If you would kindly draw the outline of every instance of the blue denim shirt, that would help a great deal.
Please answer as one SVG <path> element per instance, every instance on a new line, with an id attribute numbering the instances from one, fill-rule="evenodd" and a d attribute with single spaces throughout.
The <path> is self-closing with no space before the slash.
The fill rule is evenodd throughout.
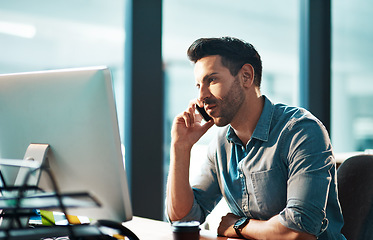
<path id="1" fill-rule="evenodd" d="M 274 105 L 269 99 L 264 96 L 265 101 L 264 108 L 260 118 L 249 142 L 245 147 L 230 126 L 223 127 L 210 145 L 207 158 L 197 178 L 192 181 L 192 185 L 195 197 L 194 204 L 190 212 L 183 220 L 198 220 L 202 223 L 223 196 L 226 200 L 232 212 L 237 215 L 262 220 L 266 220 L 279 214 L 281 223 L 288 228 L 309 233 L 315 235 L 320 239 L 346 239 L 340 232 L 343 225 L 343 219 L 337 195 L 336 180 L 336 171 L 332 148 L 328 134 L 322 123 L 306 110 L 281 104 Z"/>

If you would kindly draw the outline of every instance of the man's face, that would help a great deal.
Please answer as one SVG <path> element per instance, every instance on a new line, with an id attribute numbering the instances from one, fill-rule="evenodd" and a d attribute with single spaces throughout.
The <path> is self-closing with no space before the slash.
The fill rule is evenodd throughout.
<path id="1" fill-rule="evenodd" d="M 197 61 L 194 69 L 194 73 L 196 81 L 196 85 L 199 90 L 199 100 L 203 102 L 207 113 L 213 118 L 216 125 L 219 126 L 224 126 L 232 122 L 243 102 L 245 98 L 245 94 L 239 79 L 238 74 L 236 77 L 232 76 L 228 68 L 222 65 L 221 61 L 221 57 L 217 55 L 205 57 Z"/>

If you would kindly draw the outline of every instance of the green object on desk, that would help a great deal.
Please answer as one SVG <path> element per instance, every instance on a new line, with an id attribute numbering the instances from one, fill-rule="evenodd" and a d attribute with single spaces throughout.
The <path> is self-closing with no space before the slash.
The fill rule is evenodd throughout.
<path id="1" fill-rule="evenodd" d="M 50 211 L 40 210 L 41 219 L 42 225 L 48 226 L 52 226 L 55 225 L 55 221 L 54 219 L 53 212 Z"/>

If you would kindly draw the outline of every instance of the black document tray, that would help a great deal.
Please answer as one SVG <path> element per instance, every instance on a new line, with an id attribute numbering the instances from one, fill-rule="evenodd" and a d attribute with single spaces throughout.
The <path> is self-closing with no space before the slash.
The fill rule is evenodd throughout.
<path id="1" fill-rule="evenodd" d="M 56 226 L 42 227 L 22 229 L 13 229 L 0 231 L 0 240 L 4 239 L 5 240 L 26 240 L 24 239 L 31 240 L 39 240 L 45 238 L 58 237 L 69 236 L 73 235 L 75 238 L 86 237 L 93 237 L 102 236 L 102 234 L 98 228 L 94 225 L 71 225 L 67 226 Z"/>
<path id="2" fill-rule="evenodd" d="M 102 205 L 92 196 L 86 192 L 57 194 L 48 192 L 49 193 L 39 193 L 23 196 L 21 199 L 17 196 L 4 196 L 0 197 L 0 209 L 8 210 L 17 209 L 52 209 L 61 207 L 60 199 L 63 205 L 67 208 L 76 208 L 95 207 L 99 207 Z"/>

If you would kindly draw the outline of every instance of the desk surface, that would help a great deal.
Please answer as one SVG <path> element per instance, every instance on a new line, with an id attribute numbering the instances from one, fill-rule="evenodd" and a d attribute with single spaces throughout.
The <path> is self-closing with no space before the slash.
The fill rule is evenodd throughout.
<path id="1" fill-rule="evenodd" d="M 154 220 L 138 217 L 134 217 L 131 221 L 126 222 L 122 224 L 128 228 L 138 236 L 140 240 L 173 240 L 172 232 L 171 227 L 169 223 L 160 221 Z M 201 230 L 200 235 L 200 240 L 226 240 L 226 237 L 220 237 L 216 236 L 216 233 L 208 231 Z"/>

